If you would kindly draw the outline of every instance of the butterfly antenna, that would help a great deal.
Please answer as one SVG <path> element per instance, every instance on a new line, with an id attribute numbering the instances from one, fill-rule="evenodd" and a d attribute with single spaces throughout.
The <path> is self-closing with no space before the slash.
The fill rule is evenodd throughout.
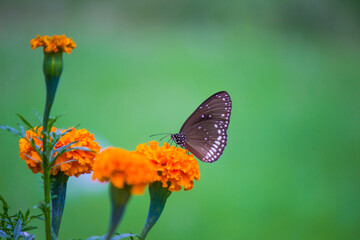
<path id="1" fill-rule="evenodd" d="M 167 136 L 162 137 L 159 141 L 160 143 L 164 138 L 168 137 L 169 134 L 165 135 Z"/>
<path id="2" fill-rule="evenodd" d="M 159 134 L 155 134 L 148 136 L 150 137 L 162 135 L 166 134 L 169 135 L 173 133 L 161 133 Z"/>

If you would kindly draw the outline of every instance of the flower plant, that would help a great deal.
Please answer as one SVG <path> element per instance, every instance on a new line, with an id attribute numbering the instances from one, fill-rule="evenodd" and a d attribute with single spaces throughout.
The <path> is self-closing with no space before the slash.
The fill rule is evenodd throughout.
<path id="1" fill-rule="evenodd" d="M 194 181 L 200 179 L 199 165 L 193 155 L 186 150 L 166 143 L 162 146 L 156 141 L 139 144 L 134 150 L 130 151 L 117 147 L 107 147 L 102 150 L 96 141 L 95 136 L 85 129 L 77 129 L 71 126 L 62 130 L 55 127 L 58 118 L 50 116 L 61 74 L 63 70 L 63 52 L 70 54 L 76 46 L 74 41 L 64 35 L 44 36 L 39 35 L 30 41 L 32 49 L 43 47 L 44 56 L 43 67 L 46 89 L 45 106 L 41 123 L 33 125 L 20 114 L 18 115 L 23 124 L 16 129 L 6 125 L 0 125 L 0 129 L 6 130 L 19 137 L 19 157 L 24 161 L 33 174 L 41 174 L 44 198 L 37 207 L 41 210 L 41 214 L 31 215 L 29 210 L 24 213 L 20 210 L 17 215 L 10 216 L 8 212 L 9 207 L 2 195 L 0 197 L 3 207 L 0 220 L 0 239 L 35 239 L 35 235 L 27 233 L 37 227 L 29 225 L 31 220 L 36 219 L 44 220 L 46 240 L 58 239 L 65 203 L 68 177 L 78 177 L 83 174 L 93 173 L 92 179 L 102 182 L 109 182 L 109 191 L 111 206 L 110 221 L 107 233 L 100 236 L 91 236 L 87 240 L 101 239 L 105 240 L 130 238 L 135 239 L 146 239 L 149 232 L 158 220 L 165 206 L 167 200 L 172 193 L 182 190 L 191 190 L 194 186 Z M 150 197 L 150 204 L 147 219 L 140 234 L 128 233 L 119 234 L 115 232 L 121 220 L 127 204 L 132 195 L 142 195 L 148 186 Z"/>

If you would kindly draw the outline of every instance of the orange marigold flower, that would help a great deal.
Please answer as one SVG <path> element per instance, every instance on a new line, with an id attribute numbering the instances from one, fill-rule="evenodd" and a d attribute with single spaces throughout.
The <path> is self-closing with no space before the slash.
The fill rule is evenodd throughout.
<path id="1" fill-rule="evenodd" d="M 127 186 L 131 186 L 131 193 L 137 195 L 142 194 L 147 184 L 153 181 L 156 176 L 156 172 L 154 166 L 143 156 L 135 152 L 131 152 L 120 148 L 108 147 L 98 154 L 96 158 L 93 170 L 94 170 L 92 178 L 93 180 L 97 179 L 101 182 L 110 181 L 117 188 L 124 188 L 126 184 Z"/>
<path id="2" fill-rule="evenodd" d="M 155 181 L 161 181 L 164 188 L 165 187 L 169 187 L 169 191 L 180 191 L 183 185 L 185 190 L 192 190 L 194 183 L 194 179 L 199 181 L 200 177 L 199 166 L 196 160 L 193 155 L 188 155 L 187 150 L 173 146 L 171 146 L 167 143 L 160 147 L 158 142 L 154 141 L 150 141 L 148 146 L 146 143 L 137 145 L 136 153 L 137 152 L 145 156 L 152 162 L 159 174 L 158 175 Z"/>
<path id="3" fill-rule="evenodd" d="M 53 164 L 52 170 L 52 174 L 55 175 L 60 171 L 69 176 L 75 176 L 77 177 L 82 174 L 91 172 L 96 154 L 100 151 L 100 147 L 95 140 L 94 135 L 89 132 L 85 129 L 78 129 L 73 128 L 62 137 L 61 137 L 53 149 L 57 149 L 70 143 L 75 141 L 79 141 L 70 146 L 70 148 L 75 147 L 85 147 L 93 151 L 93 152 L 81 150 L 73 150 L 60 155 Z M 35 150 L 33 148 L 28 141 L 29 140 L 33 139 L 36 145 L 42 150 L 42 136 L 41 138 L 42 127 L 37 127 L 33 129 L 26 131 L 26 138 L 19 139 L 20 157 L 25 160 L 29 168 L 34 173 L 43 172 L 41 164 L 42 160 Z M 50 132 L 55 132 L 57 129 L 53 126 Z M 62 130 L 63 132 L 67 130 Z"/>
<path id="4" fill-rule="evenodd" d="M 36 38 L 31 40 L 30 42 L 32 49 L 42 46 L 44 47 L 44 52 L 49 53 L 53 52 L 55 53 L 60 51 L 63 52 L 70 54 L 72 51 L 76 46 L 75 42 L 70 38 L 68 38 L 64 35 L 54 35 L 51 37 L 47 35 L 43 36 L 37 35 L 37 37 Z"/>

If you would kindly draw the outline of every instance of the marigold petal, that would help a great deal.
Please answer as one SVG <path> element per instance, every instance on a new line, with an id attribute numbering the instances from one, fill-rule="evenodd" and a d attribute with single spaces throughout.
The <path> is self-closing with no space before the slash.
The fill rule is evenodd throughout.
<path id="1" fill-rule="evenodd" d="M 142 194 L 147 184 L 154 181 L 157 176 L 154 166 L 143 156 L 135 152 L 131 152 L 120 148 L 109 147 L 104 149 L 101 153 L 97 155 L 94 166 L 94 170 L 92 178 L 93 180 L 97 179 L 101 182 L 105 182 L 110 180 L 114 186 L 118 188 L 122 188 L 126 185 L 131 187 L 131 194 Z"/>
<path id="2" fill-rule="evenodd" d="M 155 168 L 160 174 L 156 177 L 156 181 L 161 181 L 164 187 L 169 187 L 169 191 L 180 191 L 183 186 L 185 190 L 189 190 L 193 188 L 194 183 L 194 179 L 199 181 L 200 175 L 198 163 L 193 155 L 187 155 L 188 151 L 184 149 L 173 146 L 171 146 L 167 143 L 160 147 L 158 142 L 154 141 L 150 141 L 148 144 L 144 143 L 138 145 L 136 151 L 146 157 L 155 167 Z"/>
<path id="3" fill-rule="evenodd" d="M 60 138 L 54 149 L 56 149 L 66 145 L 72 142 L 78 141 L 70 147 L 85 147 L 93 151 L 92 152 L 81 150 L 73 150 L 65 153 L 58 157 L 52 167 L 52 175 L 56 175 L 60 171 L 69 176 L 74 176 L 78 177 L 79 175 L 91 172 L 96 153 L 100 151 L 100 147 L 91 133 L 84 129 L 77 130 L 73 128 Z M 42 172 L 41 162 L 42 162 L 41 158 L 33 148 L 29 142 L 29 140 L 33 140 L 39 149 L 42 150 L 42 127 L 36 127 L 36 128 L 26 131 L 26 139 L 22 137 L 19 141 L 19 146 L 20 150 L 19 155 L 23 160 L 25 160 L 29 168 L 33 173 Z M 56 127 L 52 127 L 51 132 L 57 131 Z M 63 133 L 66 130 L 62 130 Z"/>
<path id="4" fill-rule="evenodd" d="M 44 52 L 49 53 L 54 52 L 60 52 L 58 51 L 65 52 L 69 54 L 72 52 L 72 51 L 76 46 L 75 42 L 70 38 L 68 38 L 64 35 L 54 35 L 51 37 L 47 35 L 43 36 L 37 35 L 37 37 L 31 40 L 30 43 L 32 49 L 43 46 L 44 48 Z"/>

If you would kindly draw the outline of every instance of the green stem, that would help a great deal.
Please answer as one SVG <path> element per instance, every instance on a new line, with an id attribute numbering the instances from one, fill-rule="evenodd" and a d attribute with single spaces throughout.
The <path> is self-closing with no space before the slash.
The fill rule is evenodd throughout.
<path id="1" fill-rule="evenodd" d="M 44 168 L 44 189 L 45 207 L 44 211 L 45 219 L 45 228 L 46 240 L 51 240 L 51 224 L 50 205 L 50 199 L 51 201 L 50 192 L 50 170 Z"/>
<path id="2" fill-rule="evenodd" d="M 59 231 L 65 203 L 66 196 L 67 182 L 69 178 L 70 177 L 64 174 L 64 173 L 60 171 L 57 175 L 51 176 L 52 181 L 51 188 L 51 193 L 52 209 L 51 214 L 52 212 L 52 230 L 55 235 L 58 236 Z"/>
<path id="3" fill-rule="evenodd" d="M 159 181 L 155 181 L 157 182 L 154 182 L 149 185 L 150 201 L 150 205 L 147 219 L 140 236 L 142 240 L 145 240 L 147 235 L 159 218 L 165 206 L 167 200 L 171 193 L 167 188 L 162 187 L 162 183 Z"/>
<path id="4" fill-rule="evenodd" d="M 109 228 L 107 235 L 106 240 L 110 240 L 116 229 L 121 220 L 125 210 L 126 205 L 131 195 L 130 192 L 130 187 L 128 186 L 123 187 L 125 188 L 119 189 L 115 187 L 110 182 L 110 187 L 111 209 L 111 218 Z"/>
<path id="5" fill-rule="evenodd" d="M 46 240 L 52 240 L 51 231 L 51 226 L 50 203 L 51 199 L 50 190 L 50 178 L 51 172 L 50 159 L 51 149 L 48 149 L 47 146 L 49 138 L 49 133 L 52 129 L 48 129 L 48 123 L 51 109 L 54 99 L 59 80 L 62 70 L 62 52 L 55 53 L 45 53 L 43 65 L 43 69 L 45 77 L 46 89 L 46 100 L 44 113 L 43 120 L 43 128 L 42 132 L 43 142 L 43 162 L 44 192 L 45 210 L 44 208 L 45 222 L 45 230 Z"/>
<path id="6" fill-rule="evenodd" d="M 47 90 L 47 95 L 45 108 L 43 120 L 43 129 L 42 133 L 43 137 L 43 170 L 44 176 L 43 174 L 44 180 L 44 195 L 45 207 L 44 211 L 45 223 L 45 230 L 46 240 L 50 240 L 52 239 L 51 234 L 51 226 L 50 203 L 51 199 L 50 192 L 50 168 L 49 164 L 50 154 L 50 148 L 48 151 L 47 146 L 47 142 L 48 134 L 47 130 L 50 111 L 52 103 L 52 100 L 50 104 L 49 101 L 49 94 Z"/>

